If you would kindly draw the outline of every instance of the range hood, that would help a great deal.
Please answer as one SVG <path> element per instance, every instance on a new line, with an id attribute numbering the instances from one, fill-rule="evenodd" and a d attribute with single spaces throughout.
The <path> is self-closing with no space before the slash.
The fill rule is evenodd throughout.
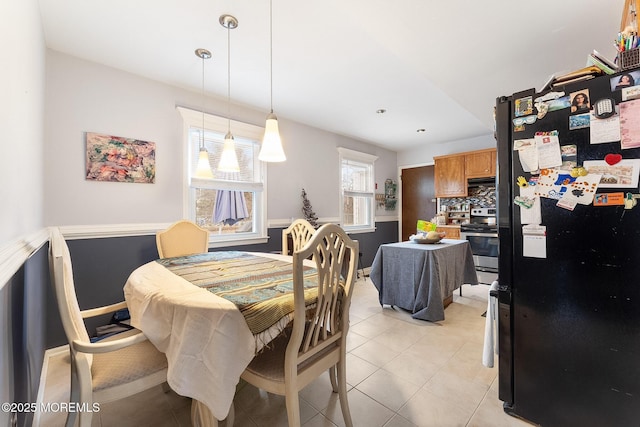
<path id="1" fill-rule="evenodd" d="M 472 178 L 468 179 L 468 186 L 469 188 L 473 188 L 481 186 L 492 187 L 496 187 L 496 182 L 495 178 Z"/>

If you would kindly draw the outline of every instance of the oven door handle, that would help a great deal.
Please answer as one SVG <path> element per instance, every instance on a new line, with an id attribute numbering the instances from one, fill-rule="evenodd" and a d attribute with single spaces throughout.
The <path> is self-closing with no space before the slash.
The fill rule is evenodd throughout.
<path id="1" fill-rule="evenodd" d="M 473 232 L 461 232 L 461 238 L 466 238 L 467 236 L 474 237 L 487 237 L 491 238 L 493 237 L 497 238 L 499 234 L 495 233 L 491 233 Z"/>

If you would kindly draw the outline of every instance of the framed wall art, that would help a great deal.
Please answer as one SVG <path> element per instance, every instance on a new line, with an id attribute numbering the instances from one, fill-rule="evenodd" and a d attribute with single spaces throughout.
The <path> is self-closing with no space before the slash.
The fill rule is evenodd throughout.
<path id="1" fill-rule="evenodd" d="M 155 142 L 142 141 L 136 139 L 86 132 L 86 179 L 98 181 L 142 183 L 155 183 L 155 156 L 156 146 Z"/>

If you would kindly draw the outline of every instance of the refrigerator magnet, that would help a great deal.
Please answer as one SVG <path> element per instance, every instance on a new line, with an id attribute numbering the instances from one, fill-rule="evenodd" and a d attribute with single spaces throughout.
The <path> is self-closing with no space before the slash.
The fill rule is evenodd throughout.
<path id="1" fill-rule="evenodd" d="M 616 206 L 625 204 L 625 196 L 623 192 L 617 192 L 613 193 L 596 193 L 593 204 L 595 206 Z"/>
<path id="2" fill-rule="evenodd" d="M 573 130 L 585 128 L 590 126 L 590 114 L 588 113 L 583 114 L 573 115 L 569 116 L 569 130 Z"/>
<path id="3" fill-rule="evenodd" d="M 629 210 L 636 206 L 637 202 L 637 199 L 640 198 L 640 194 L 638 194 L 626 193 L 625 198 L 624 204 L 624 208 L 625 210 Z"/>
<path id="4" fill-rule="evenodd" d="M 515 117 L 518 117 L 530 115 L 533 113 L 533 100 L 532 96 L 527 96 L 527 97 L 516 99 L 514 105 L 515 109 L 514 114 Z"/>
<path id="5" fill-rule="evenodd" d="M 601 179 L 599 183 L 600 188 L 638 188 L 640 172 L 640 159 L 623 159 L 613 164 L 609 164 L 606 160 L 584 160 L 583 165 L 591 173 L 601 174 Z M 616 161 L 617 157 L 612 154 L 608 158 L 610 162 Z"/>
<path id="6" fill-rule="evenodd" d="M 571 113 L 588 113 L 590 110 L 589 91 L 587 88 L 579 91 L 570 94 L 571 104 Z"/>
<path id="7" fill-rule="evenodd" d="M 633 86 L 631 87 L 622 89 L 621 91 L 622 97 L 622 101 L 634 100 L 635 99 L 640 99 L 640 86 Z"/>
<path id="8" fill-rule="evenodd" d="M 545 117 L 549 109 L 549 105 L 547 103 L 543 102 L 539 102 L 535 104 L 535 105 L 537 112 L 537 119 L 541 119 Z"/>
<path id="9" fill-rule="evenodd" d="M 601 175 L 591 173 L 586 176 L 581 176 L 577 178 L 569 185 L 569 189 L 564 193 L 558 202 L 556 206 L 573 211 L 577 204 L 588 205 L 592 203 L 600 181 Z"/>

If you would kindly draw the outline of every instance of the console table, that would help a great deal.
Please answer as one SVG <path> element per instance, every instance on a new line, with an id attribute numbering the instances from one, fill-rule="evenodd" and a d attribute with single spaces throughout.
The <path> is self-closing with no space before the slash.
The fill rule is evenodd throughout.
<path id="1" fill-rule="evenodd" d="M 467 240 L 444 239 L 438 244 L 419 244 L 412 242 L 404 242 L 380 245 L 371 267 L 370 278 L 378 290 L 380 303 L 399 307 L 411 311 L 413 318 L 434 321 L 444 320 L 445 299 L 452 298 L 453 292 L 463 284 L 478 284 L 475 267 L 470 246 Z"/>

